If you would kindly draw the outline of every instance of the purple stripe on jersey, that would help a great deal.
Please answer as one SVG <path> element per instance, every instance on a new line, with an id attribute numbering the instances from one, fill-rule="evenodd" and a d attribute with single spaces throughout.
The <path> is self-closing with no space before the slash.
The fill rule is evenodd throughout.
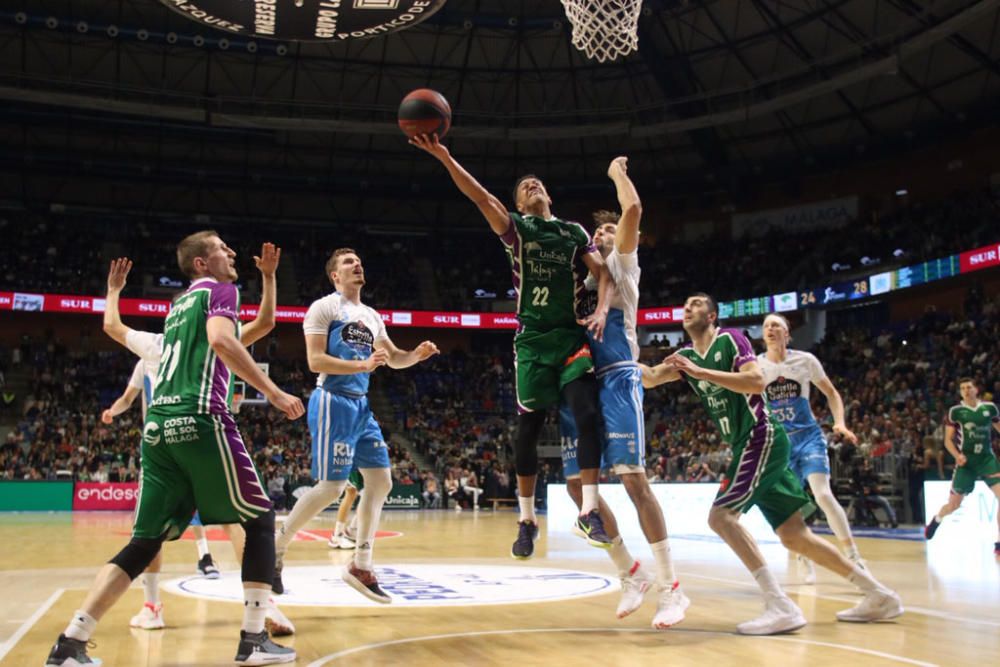
<path id="1" fill-rule="evenodd" d="M 259 509 L 263 513 L 273 508 L 272 503 L 263 488 L 251 458 L 247 450 L 232 414 L 218 415 L 223 427 L 224 437 L 236 467 L 236 481 L 241 500 L 255 509 Z"/>
<path id="2" fill-rule="evenodd" d="M 508 248 L 511 255 L 511 259 L 512 281 L 514 289 L 520 292 L 521 286 L 521 265 L 520 261 L 521 243 L 521 237 L 517 232 L 517 228 L 512 215 L 509 215 L 509 225 L 507 231 L 498 236 L 502 243 Z"/>
<path id="3" fill-rule="evenodd" d="M 235 285 L 231 283 L 223 283 L 211 282 L 206 285 L 210 290 L 208 308 L 206 314 L 206 318 L 216 317 L 217 316 L 226 317 L 234 321 L 238 321 L 238 291 Z"/>
<path id="4" fill-rule="evenodd" d="M 210 414 L 230 414 L 230 409 L 227 402 L 231 372 L 225 365 L 221 359 L 215 358 L 210 390 L 209 411 Z"/>
<path id="5" fill-rule="evenodd" d="M 719 331 L 719 334 L 728 334 L 736 347 L 736 356 L 734 357 L 732 370 L 736 371 L 748 362 L 756 362 L 756 356 L 750 343 L 744 334 L 737 329 L 725 328 Z"/>
<path id="6" fill-rule="evenodd" d="M 749 497 L 759 479 L 759 472 L 766 466 L 770 448 L 771 428 L 764 405 L 763 398 L 759 395 L 751 395 L 748 401 L 755 418 L 755 423 L 749 440 L 745 446 L 735 475 L 726 491 L 715 500 L 714 505 L 725 505 L 739 499 Z"/>

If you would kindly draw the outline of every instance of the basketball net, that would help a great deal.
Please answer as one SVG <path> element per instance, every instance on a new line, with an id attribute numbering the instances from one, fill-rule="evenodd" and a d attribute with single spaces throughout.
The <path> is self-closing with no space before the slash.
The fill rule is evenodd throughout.
<path id="1" fill-rule="evenodd" d="M 610 61 L 627 55 L 637 49 L 638 43 L 637 25 L 641 8 L 642 0 L 561 0 L 572 27 L 571 43 L 578 49 L 585 52 L 588 58 L 595 59 L 601 62 Z"/>

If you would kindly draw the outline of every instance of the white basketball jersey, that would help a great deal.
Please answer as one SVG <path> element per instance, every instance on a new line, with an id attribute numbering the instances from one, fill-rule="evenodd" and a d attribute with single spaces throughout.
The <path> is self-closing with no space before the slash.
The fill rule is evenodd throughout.
<path id="1" fill-rule="evenodd" d="M 155 389 L 157 375 L 162 354 L 162 347 L 163 335 L 140 331 L 130 330 L 126 336 L 126 347 L 140 358 L 134 369 L 129 385 L 142 390 L 142 412 L 144 420 Z"/>

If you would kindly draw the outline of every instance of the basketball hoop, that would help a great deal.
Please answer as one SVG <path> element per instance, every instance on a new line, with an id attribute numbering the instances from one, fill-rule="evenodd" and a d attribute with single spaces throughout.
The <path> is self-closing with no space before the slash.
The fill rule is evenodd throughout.
<path id="1" fill-rule="evenodd" d="M 595 59 L 600 62 L 611 61 L 627 55 L 637 49 L 638 43 L 637 29 L 642 0 L 561 0 L 572 27 L 571 41 L 576 48 L 585 52 L 588 58 Z"/>

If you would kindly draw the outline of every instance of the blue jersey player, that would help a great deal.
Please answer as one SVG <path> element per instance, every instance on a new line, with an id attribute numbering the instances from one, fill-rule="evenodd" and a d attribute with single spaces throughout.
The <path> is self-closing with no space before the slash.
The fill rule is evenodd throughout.
<path id="1" fill-rule="evenodd" d="M 663 512 L 652 493 L 645 472 L 645 442 L 643 406 L 643 369 L 637 362 L 639 349 L 636 328 L 640 272 L 637 256 L 641 207 L 638 195 L 627 173 L 627 157 L 617 157 L 611 163 L 607 174 L 615 184 L 622 215 L 600 210 L 593 216 L 598 225 L 594 235 L 594 242 L 610 271 L 614 284 L 602 340 L 591 336 L 589 341 L 599 382 L 601 410 L 604 424 L 602 463 L 619 476 L 638 512 L 641 527 L 654 555 L 656 565 L 655 574 L 633 558 L 623 543 L 610 508 L 599 498 L 599 507 L 608 536 L 612 538 L 609 553 L 618 569 L 622 582 L 622 597 L 617 612 L 618 618 L 624 618 L 639 608 L 648 589 L 655 583 L 658 593 L 658 607 L 652 623 L 654 628 L 665 629 L 682 621 L 689 601 L 680 588 L 674 572 Z M 569 493 L 578 506 L 582 505 L 584 492 L 576 455 L 576 425 L 565 404 L 560 410 L 560 422 L 563 464 Z M 577 528 L 577 535 L 587 536 Z"/>
<path id="2" fill-rule="evenodd" d="M 782 315 L 772 314 L 764 319 L 763 332 L 767 352 L 758 356 L 758 364 L 765 377 L 767 398 L 775 419 L 784 427 L 791 444 L 789 467 L 798 477 L 803 486 L 808 483 L 817 503 L 824 513 L 831 528 L 849 558 L 860 566 L 864 565 L 851 532 L 846 513 L 832 492 L 830 485 L 830 472 L 826 440 L 811 410 L 810 401 L 811 386 L 815 384 L 827 398 L 834 421 L 833 431 L 842 435 L 853 444 L 857 444 L 857 436 L 845 425 L 845 410 L 842 398 L 826 374 L 819 360 L 811 353 L 787 348 L 790 337 L 788 322 Z M 802 560 L 807 569 L 806 583 L 814 583 L 815 575 L 810 562 Z"/>
<path id="3" fill-rule="evenodd" d="M 303 324 L 310 371 L 320 374 L 309 402 L 308 419 L 312 443 L 312 476 L 318 483 L 299 499 L 276 535 L 277 562 L 273 588 L 280 593 L 284 588 L 281 579 L 284 554 L 297 531 L 339 498 L 355 465 L 364 479 L 364 489 L 358 509 L 358 525 L 355 556 L 343 573 L 344 581 L 374 602 L 390 603 L 391 599 L 378 585 L 372 565 L 372 545 L 382 507 L 392 484 L 388 451 L 381 430 L 370 409 L 367 397 L 370 374 L 384 364 L 396 369 L 409 367 L 438 353 L 435 343 L 424 341 L 411 351 L 400 350 L 390 341 L 381 317 L 375 310 L 361 303 L 360 293 L 366 279 L 361 259 L 353 249 L 343 248 L 334 251 L 326 266 L 326 273 L 337 291 L 312 303 Z"/>

